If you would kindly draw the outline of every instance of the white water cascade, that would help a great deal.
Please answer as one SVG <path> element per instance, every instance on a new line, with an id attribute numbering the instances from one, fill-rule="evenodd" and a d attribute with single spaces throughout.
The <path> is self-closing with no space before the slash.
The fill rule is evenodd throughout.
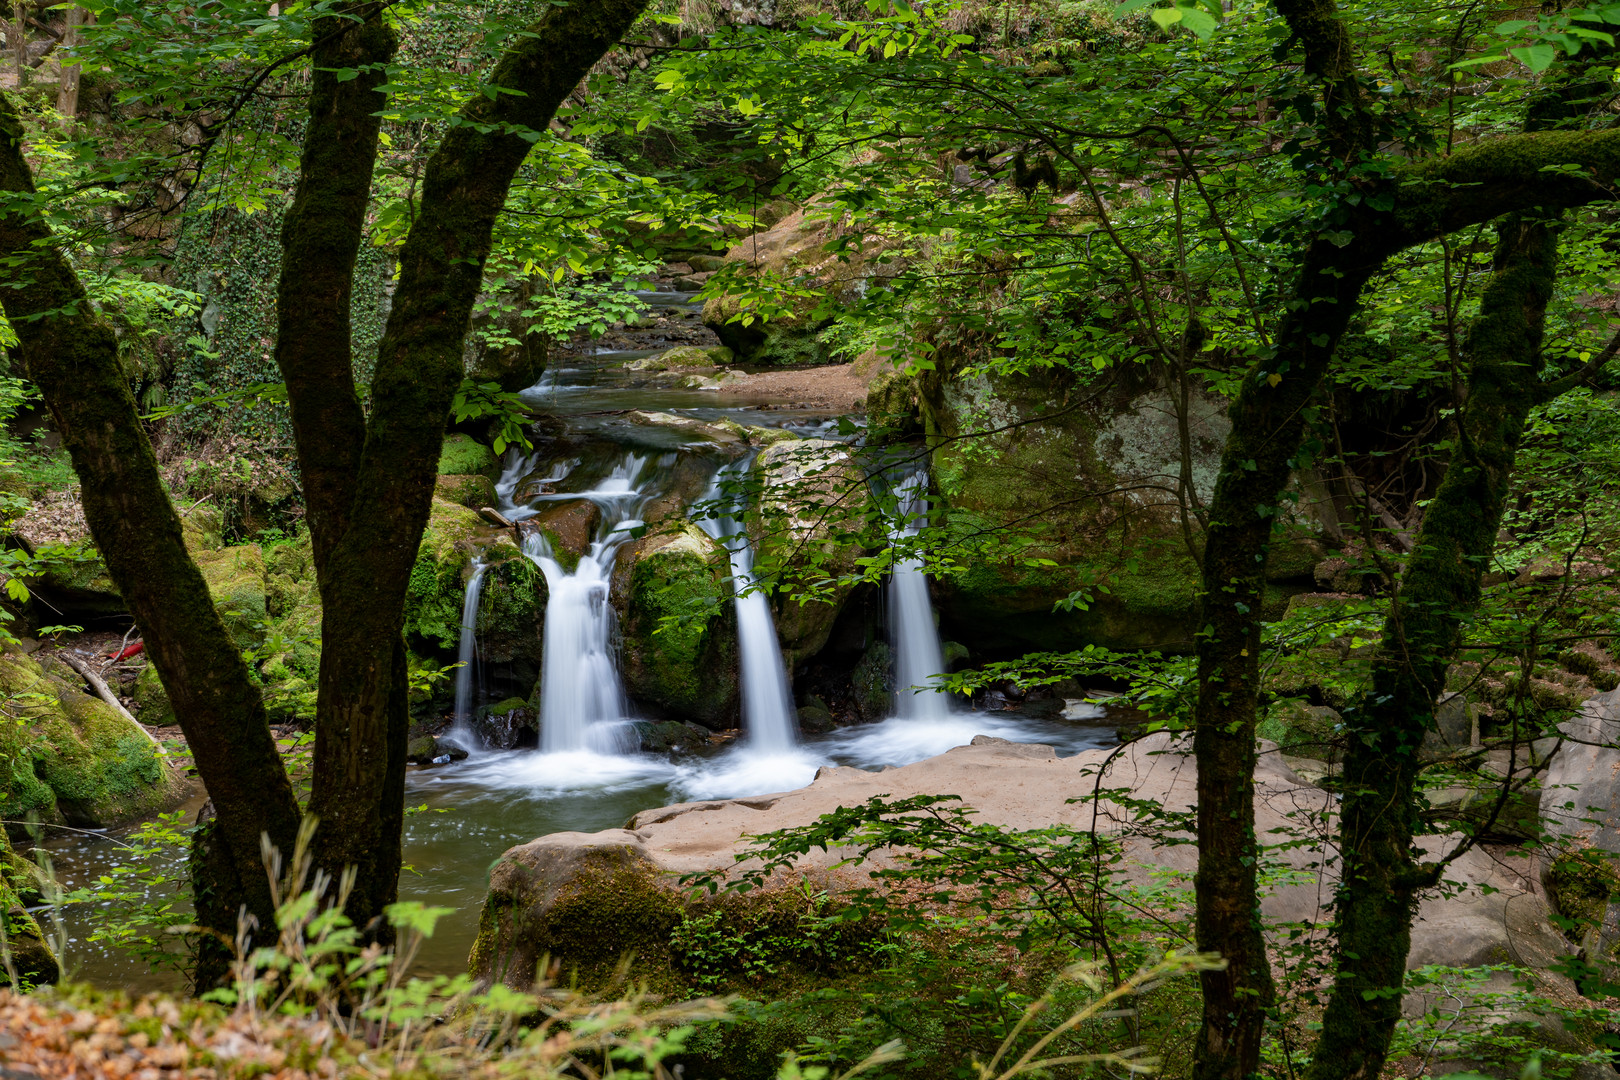
<path id="1" fill-rule="evenodd" d="M 472 571 L 466 586 L 460 629 L 458 656 L 459 665 L 455 675 L 455 697 L 452 728 L 448 735 L 470 751 L 480 748 L 481 741 L 472 728 L 472 692 L 477 643 L 477 619 L 484 576 L 488 566 L 476 558 L 472 565 Z"/>
<path id="2" fill-rule="evenodd" d="M 650 494 L 644 476 L 647 460 L 631 453 L 591 491 L 553 497 L 557 499 L 589 499 L 602 510 L 597 536 L 571 573 L 562 567 L 541 533 L 530 533 L 524 540 L 524 551 L 543 571 L 550 592 L 545 612 L 541 686 L 541 750 L 547 754 L 589 752 L 612 755 L 632 753 L 639 745 L 630 722 L 630 711 L 615 657 L 616 616 L 607 596 L 617 550 L 630 538 L 630 531 L 642 524 L 639 515 Z"/>
<path id="3" fill-rule="evenodd" d="M 751 459 L 721 467 L 702 503 L 722 508 L 717 516 L 705 517 L 697 523 L 729 551 L 739 645 L 743 722 L 749 748 L 766 753 L 778 753 L 793 749 L 798 743 L 797 721 L 779 643 L 765 591 L 749 588 L 753 583 L 753 551 L 741 522 L 736 499 L 724 489 L 728 480 L 734 483 L 748 471 Z"/>
<path id="4" fill-rule="evenodd" d="M 941 689 L 914 689 L 927 686 L 946 670 L 943 653 L 921 560 L 910 556 L 895 564 L 887 588 L 891 644 L 894 660 L 895 718 L 907 721 L 943 721 L 953 714 L 949 695 Z M 920 468 L 905 474 L 894 487 L 898 516 L 891 530 L 891 538 L 899 541 L 916 536 L 925 523 L 928 508 L 926 499 L 927 473 Z"/>

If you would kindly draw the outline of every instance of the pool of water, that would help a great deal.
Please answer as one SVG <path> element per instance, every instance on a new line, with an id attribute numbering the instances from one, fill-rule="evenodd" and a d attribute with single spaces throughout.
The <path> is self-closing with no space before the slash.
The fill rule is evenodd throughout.
<path id="1" fill-rule="evenodd" d="M 1034 720 L 1007 713 L 962 713 L 942 722 L 886 721 L 807 738 L 799 748 L 783 754 L 761 754 L 738 742 L 674 757 L 648 755 L 544 754 L 537 751 L 487 752 L 453 765 L 412 771 L 408 776 L 404 860 L 399 897 L 454 909 L 423 948 L 413 970 L 422 975 L 463 971 L 474 939 L 490 868 L 508 848 L 549 833 L 620 828 L 637 812 L 683 801 L 768 794 L 808 785 L 819 767 L 832 764 L 871 768 L 912 763 L 966 743 L 979 734 L 1054 745 L 1062 757 L 1117 742 L 1116 723 L 1102 706 L 1069 709 L 1075 720 Z M 64 960 L 71 977 L 135 992 L 182 989 L 183 981 L 176 970 L 152 970 L 130 954 L 88 940 L 97 918 L 90 905 L 71 905 L 62 915 L 67 944 Z M 130 829 L 100 833 L 63 833 L 46 841 L 58 880 L 69 890 L 88 883 L 132 860 L 125 844 Z M 155 861 L 179 881 L 184 872 L 184 850 L 177 849 Z"/>

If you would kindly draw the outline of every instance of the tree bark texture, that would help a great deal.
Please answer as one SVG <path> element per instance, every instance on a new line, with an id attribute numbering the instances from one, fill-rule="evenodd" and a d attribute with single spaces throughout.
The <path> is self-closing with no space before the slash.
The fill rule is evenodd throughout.
<path id="1" fill-rule="evenodd" d="M 1556 287 L 1557 221 L 1528 214 L 1511 214 L 1499 221 L 1493 273 L 1465 342 L 1466 392 L 1451 432 L 1456 448 L 1425 517 L 1385 623 L 1374 661 L 1372 689 L 1344 717 L 1348 736 L 1339 837 L 1341 876 L 1337 897 L 1336 978 L 1306 1080 L 1365 1080 L 1381 1073 L 1401 1011 L 1402 991 L 1418 890 L 1437 881 L 1440 867 L 1422 864 L 1413 839 L 1418 822 L 1418 750 L 1430 729 L 1447 670 L 1461 645 L 1462 621 L 1476 611 L 1504 512 L 1517 452 L 1531 411 L 1551 390 L 1539 380 L 1545 311 Z M 1608 79 L 1592 79 L 1601 50 L 1594 47 L 1581 61 L 1562 64 L 1527 107 L 1526 129 L 1535 132 L 1579 123 L 1593 101 L 1607 97 Z"/>
<path id="2" fill-rule="evenodd" d="M 1482 578 L 1496 543 L 1516 454 L 1531 408 L 1540 400 L 1538 374 L 1544 315 L 1555 282 L 1556 231 L 1543 221 L 1512 215 L 1500 224 L 1494 271 L 1465 347 L 1470 366 L 1467 396 L 1455 425 L 1457 449 L 1426 514 L 1388 615 L 1374 662 L 1371 690 L 1345 716 L 1348 739 L 1339 835 L 1341 881 L 1337 898 L 1335 982 L 1307 1078 L 1311 1080 L 1373 1080 L 1383 1067 L 1400 1010 L 1417 891 L 1438 881 L 1439 866 L 1419 864 L 1416 850 L 1418 751 L 1430 728 L 1446 672 L 1460 643 L 1461 621 L 1479 605 Z"/>
<path id="3" fill-rule="evenodd" d="M 397 894 L 406 723 L 402 635 L 404 592 L 428 515 L 450 400 L 463 375 L 462 351 L 496 220 L 533 140 L 546 129 L 561 102 L 638 17 L 647 0 L 609 0 L 554 7 L 504 52 L 490 84 L 512 92 L 480 97 L 462 111 L 427 164 L 415 220 L 401 252 L 398 284 L 372 381 L 372 412 L 354 475 L 347 521 L 328 551 L 322 576 L 323 644 L 317 711 L 315 766 L 309 810 L 322 821 L 313 845 L 317 864 L 332 869 L 354 864 L 361 871 L 349 910 L 359 923 L 374 919 Z M 289 379 L 289 398 L 305 391 Z"/>
<path id="4" fill-rule="evenodd" d="M 1272 982 L 1259 916 L 1253 793 L 1262 607 L 1271 530 L 1305 433 L 1307 408 L 1358 305 L 1362 288 L 1393 254 L 1408 247 L 1533 206 L 1547 213 L 1611 197 L 1610 185 L 1620 169 L 1620 132 L 1536 131 L 1475 144 L 1445 158 L 1410 162 L 1382 159 L 1368 169 L 1377 145 L 1377 128 L 1364 107 L 1352 43 L 1332 0 L 1277 0 L 1276 6 L 1305 53 L 1305 72 L 1320 82 L 1315 126 L 1325 151 L 1312 166 L 1349 178 L 1357 196 L 1329 209 L 1304 258 L 1270 355 L 1249 372 L 1230 411 L 1232 424 L 1208 513 L 1202 580 L 1203 627 L 1199 637 L 1194 745 L 1198 768 L 1197 946 L 1227 959 L 1226 969 L 1202 972 L 1203 1017 L 1193 1065 L 1196 1080 L 1241 1080 L 1257 1072 Z M 1580 164 L 1584 172 L 1543 172 L 1544 165 Z"/>
<path id="5" fill-rule="evenodd" d="M 377 92 L 396 49 L 396 36 L 386 24 L 379 3 L 352 4 L 314 22 L 309 120 L 294 200 L 285 217 L 282 232 L 282 270 L 278 286 L 276 360 L 289 390 L 289 402 L 317 577 L 323 577 L 330 552 L 347 527 L 365 438 L 365 420 L 352 370 L 351 315 L 353 271 L 364 234 L 385 96 Z"/>
<path id="6" fill-rule="evenodd" d="M 215 609 L 207 586 L 184 545 L 180 520 L 170 502 L 118 358 L 118 343 L 110 324 L 99 315 L 39 216 L 32 175 L 21 149 L 21 127 L 8 102 L 0 101 L 0 190 L 6 199 L 0 217 L 0 273 L 8 285 L 0 300 L 17 333 L 29 375 L 39 385 L 80 481 L 84 514 L 111 577 L 138 624 L 218 814 L 212 865 L 233 871 L 231 880 L 212 880 L 200 885 L 219 894 L 214 910 L 228 910 L 227 925 L 209 927 L 234 938 L 238 902 L 265 926 L 274 926 L 270 892 L 260 862 L 260 837 L 263 832 L 290 851 L 300 813 L 270 731 L 260 694 Z"/>

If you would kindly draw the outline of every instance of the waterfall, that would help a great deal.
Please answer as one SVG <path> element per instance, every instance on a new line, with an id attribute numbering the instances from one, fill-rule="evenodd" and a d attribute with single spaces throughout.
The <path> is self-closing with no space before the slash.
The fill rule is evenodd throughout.
<path id="1" fill-rule="evenodd" d="M 798 741 L 796 716 L 777 636 L 765 591 L 751 588 L 753 553 L 740 519 L 740 500 L 725 490 L 727 480 L 734 482 L 747 473 L 751 459 L 721 467 L 703 501 L 718 510 L 718 516 L 707 516 L 697 523 L 729 551 L 739 645 L 744 726 L 750 748 L 768 752 L 790 750 Z"/>
<path id="2" fill-rule="evenodd" d="M 616 661 L 616 617 L 607 595 L 617 550 L 629 539 L 631 530 L 642 524 L 638 515 L 651 493 L 640 475 L 645 471 L 646 459 L 631 454 L 591 491 L 547 498 L 554 499 L 589 499 L 601 507 L 601 524 L 596 538 L 571 573 L 563 569 L 541 533 L 531 533 L 523 539 L 523 552 L 542 569 L 550 592 L 545 613 L 541 684 L 541 750 L 547 753 L 592 751 L 610 754 L 631 753 L 640 745 L 629 723 L 630 709 Z"/>
<path id="3" fill-rule="evenodd" d="M 455 698 L 451 736 L 457 737 L 470 749 L 476 749 L 481 743 L 472 728 L 472 693 L 477 641 L 477 618 L 481 598 L 483 579 L 488 566 L 481 560 L 475 558 L 466 587 L 461 622 L 458 655 L 459 666 L 455 675 Z"/>
<path id="4" fill-rule="evenodd" d="M 894 659 L 895 715 L 900 720 L 937 721 L 951 716 L 950 695 L 939 689 L 916 691 L 911 688 L 926 685 L 945 672 L 945 663 L 921 559 L 907 556 L 894 566 L 887 589 L 891 643 Z M 920 468 L 908 472 L 894 486 L 898 515 L 889 535 L 898 542 L 916 536 L 926 520 L 926 472 Z"/>

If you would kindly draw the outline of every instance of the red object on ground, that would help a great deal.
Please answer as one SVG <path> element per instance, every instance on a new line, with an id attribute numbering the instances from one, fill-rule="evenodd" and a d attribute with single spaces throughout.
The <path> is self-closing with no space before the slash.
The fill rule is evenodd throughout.
<path id="1" fill-rule="evenodd" d="M 115 654 L 110 654 L 110 658 L 114 661 L 120 661 L 143 653 L 144 649 L 144 642 L 139 640 L 120 651 Z"/>

